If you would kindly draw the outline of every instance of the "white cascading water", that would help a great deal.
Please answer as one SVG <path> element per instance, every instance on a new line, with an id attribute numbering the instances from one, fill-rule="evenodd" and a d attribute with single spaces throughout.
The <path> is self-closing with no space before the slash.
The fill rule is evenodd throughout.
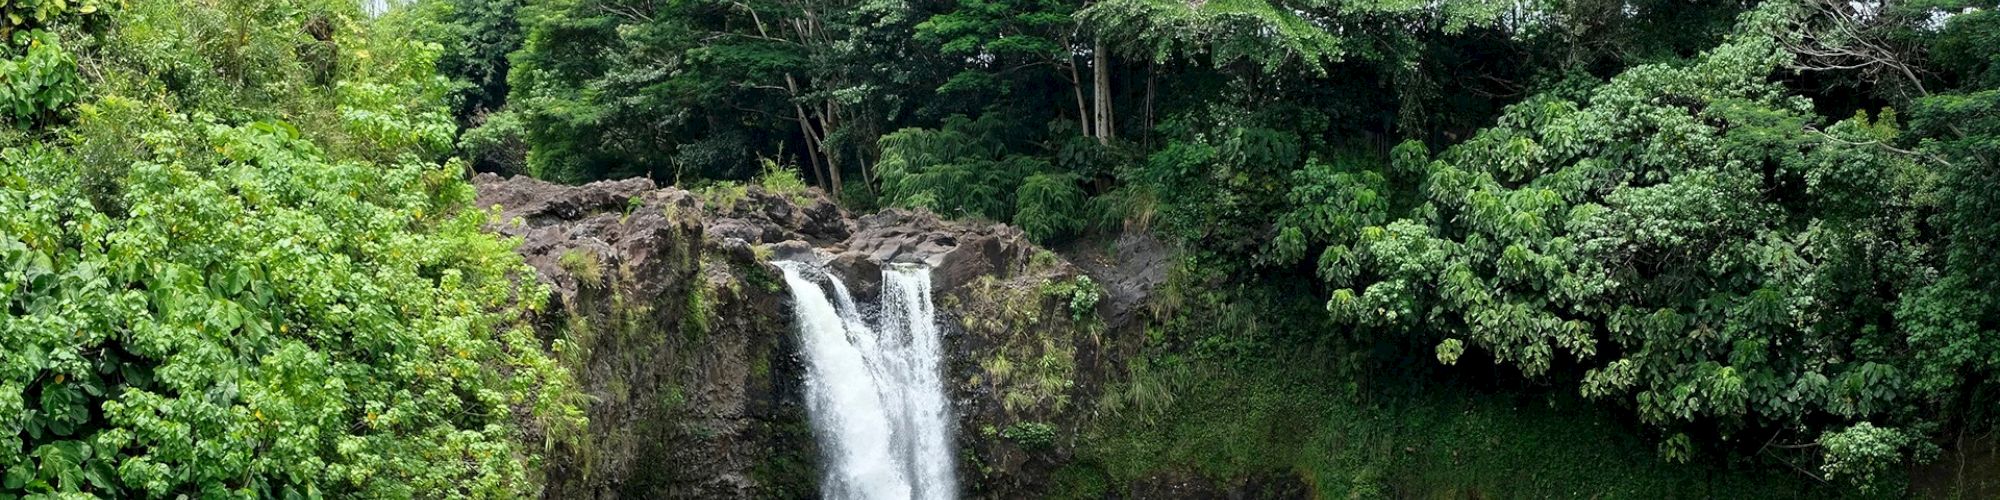
<path id="1" fill-rule="evenodd" d="M 818 271 L 802 263 L 779 262 L 794 299 L 806 369 L 808 409 L 826 461 L 822 495 L 829 499 L 946 499 L 955 498 L 955 464 L 950 447 L 952 424 L 941 382 L 941 341 L 931 301 L 929 270 L 918 265 L 892 265 L 884 269 L 879 327 L 871 327 L 842 281 L 829 274 L 816 274 L 826 279 L 834 293 L 830 301 L 826 291 L 805 276 Z"/>

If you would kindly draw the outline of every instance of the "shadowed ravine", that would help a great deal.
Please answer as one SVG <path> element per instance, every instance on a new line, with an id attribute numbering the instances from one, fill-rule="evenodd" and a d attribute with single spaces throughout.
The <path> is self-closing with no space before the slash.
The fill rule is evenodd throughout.
<path id="1" fill-rule="evenodd" d="M 931 298 L 929 268 L 897 264 L 885 267 L 879 319 L 871 326 L 840 278 L 797 262 L 778 262 L 795 301 L 801 351 L 806 361 L 807 399 L 814 432 L 824 451 L 823 497 L 833 499 L 946 499 L 955 497 L 954 469 L 949 437 L 953 429 L 940 379 L 940 339 Z M 822 288 L 814 279 L 825 279 L 828 288 Z"/>

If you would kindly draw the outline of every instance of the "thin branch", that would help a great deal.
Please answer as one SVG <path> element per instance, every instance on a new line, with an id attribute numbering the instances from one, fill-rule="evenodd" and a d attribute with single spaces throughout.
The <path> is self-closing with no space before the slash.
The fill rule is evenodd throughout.
<path id="1" fill-rule="evenodd" d="M 607 13 L 620 16 L 636 23 L 650 23 L 655 20 L 649 13 L 643 12 L 636 7 L 626 8 L 620 8 L 619 6 L 608 4 L 599 4 L 598 8 Z"/>
<path id="2" fill-rule="evenodd" d="M 1807 126 L 1806 130 L 1815 134 L 1827 140 L 1846 145 L 1855 146 L 1875 146 L 1891 152 L 1901 154 L 1924 158 L 1948 167 L 1953 166 L 1948 160 L 1933 154 L 1894 147 L 1880 140 L 1860 141 L 1847 140 L 1824 132 L 1815 127 Z"/>

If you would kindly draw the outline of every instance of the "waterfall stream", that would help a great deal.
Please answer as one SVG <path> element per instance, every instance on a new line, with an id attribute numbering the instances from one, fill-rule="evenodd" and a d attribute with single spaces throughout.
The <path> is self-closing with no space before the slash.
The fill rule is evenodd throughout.
<path id="1" fill-rule="evenodd" d="M 822 494 L 827 499 L 946 499 L 955 498 L 955 472 L 951 444 L 952 422 L 942 384 L 942 346 L 931 297 L 929 268 L 910 265 L 891 265 L 884 268 L 879 318 L 872 326 L 840 278 L 797 262 L 779 262 L 795 303 L 801 349 L 806 361 L 806 387 L 810 417 L 825 460 Z M 832 292 L 832 298 L 813 278 L 825 279 Z"/>

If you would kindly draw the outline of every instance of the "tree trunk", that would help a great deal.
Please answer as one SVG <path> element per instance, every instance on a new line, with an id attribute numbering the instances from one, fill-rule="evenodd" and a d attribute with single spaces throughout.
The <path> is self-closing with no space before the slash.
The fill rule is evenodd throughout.
<path id="1" fill-rule="evenodd" d="M 1141 133 L 1145 143 L 1146 147 L 1150 148 L 1155 121 L 1154 105 L 1156 96 L 1156 86 L 1157 74 L 1156 63 L 1148 61 L 1147 78 L 1145 94 L 1144 115 L 1143 127 Z"/>
<path id="2" fill-rule="evenodd" d="M 880 162 L 879 138 L 881 134 L 872 125 L 867 131 L 869 137 L 877 137 L 877 141 L 860 146 L 860 153 L 861 157 L 858 161 L 861 165 L 864 178 L 864 184 L 871 196 L 879 196 L 878 181 L 878 175 L 873 171 Z M 871 160 L 876 165 L 870 165 Z"/>
<path id="3" fill-rule="evenodd" d="M 828 164 L 828 169 L 831 181 L 831 187 L 830 192 L 833 198 L 837 201 L 841 200 L 843 190 L 840 171 L 838 164 L 829 159 Z"/>
<path id="4" fill-rule="evenodd" d="M 822 148 L 819 140 L 804 108 L 799 102 L 793 100 L 797 121 L 803 134 L 815 184 L 832 192 L 834 188 L 826 183 L 826 178 L 823 174 L 821 168 L 820 155 Z M 798 87 L 795 78 L 788 72 L 785 76 L 788 93 L 795 98 L 798 94 Z M 827 163 L 831 163 L 830 157 Z"/>
<path id="5" fill-rule="evenodd" d="M 1078 119 L 1081 131 L 1086 137 L 1095 136 L 1091 123 L 1091 116 L 1082 91 L 1083 85 L 1076 69 L 1075 57 L 1072 55 L 1068 64 L 1069 76 L 1075 98 L 1078 114 Z"/>
<path id="6" fill-rule="evenodd" d="M 825 142 L 826 135 L 837 125 L 833 117 L 832 103 L 828 102 L 825 109 L 821 111 L 821 121 L 823 126 L 819 141 L 822 155 L 826 158 L 827 167 L 831 184 L 830 192 L 835 200 L 839 201 L 842 197 L 843 186 L 837 152 Z"/>
<path id="7" fill-rule="evenodd" d="M 797 120 L 804 138 L 806 152 L 809 162 L 811 173 L 815 184 L 825 188 L 825 178 L 822 172 L 811 126 L 805 115 L 802 107 L 794 103 Z"/>
<path id="8" fill-rule="evenodd" d="M 1110 64 L 1109 56 L 1101 39 L 1096 39 L 1093 44 L 1093 92 L 1095 108 L 1094 122 L 1097 140 L 1103 144 L 1108 144 L 1115 135 L 1115 130 L 1111 96 Z"/>

